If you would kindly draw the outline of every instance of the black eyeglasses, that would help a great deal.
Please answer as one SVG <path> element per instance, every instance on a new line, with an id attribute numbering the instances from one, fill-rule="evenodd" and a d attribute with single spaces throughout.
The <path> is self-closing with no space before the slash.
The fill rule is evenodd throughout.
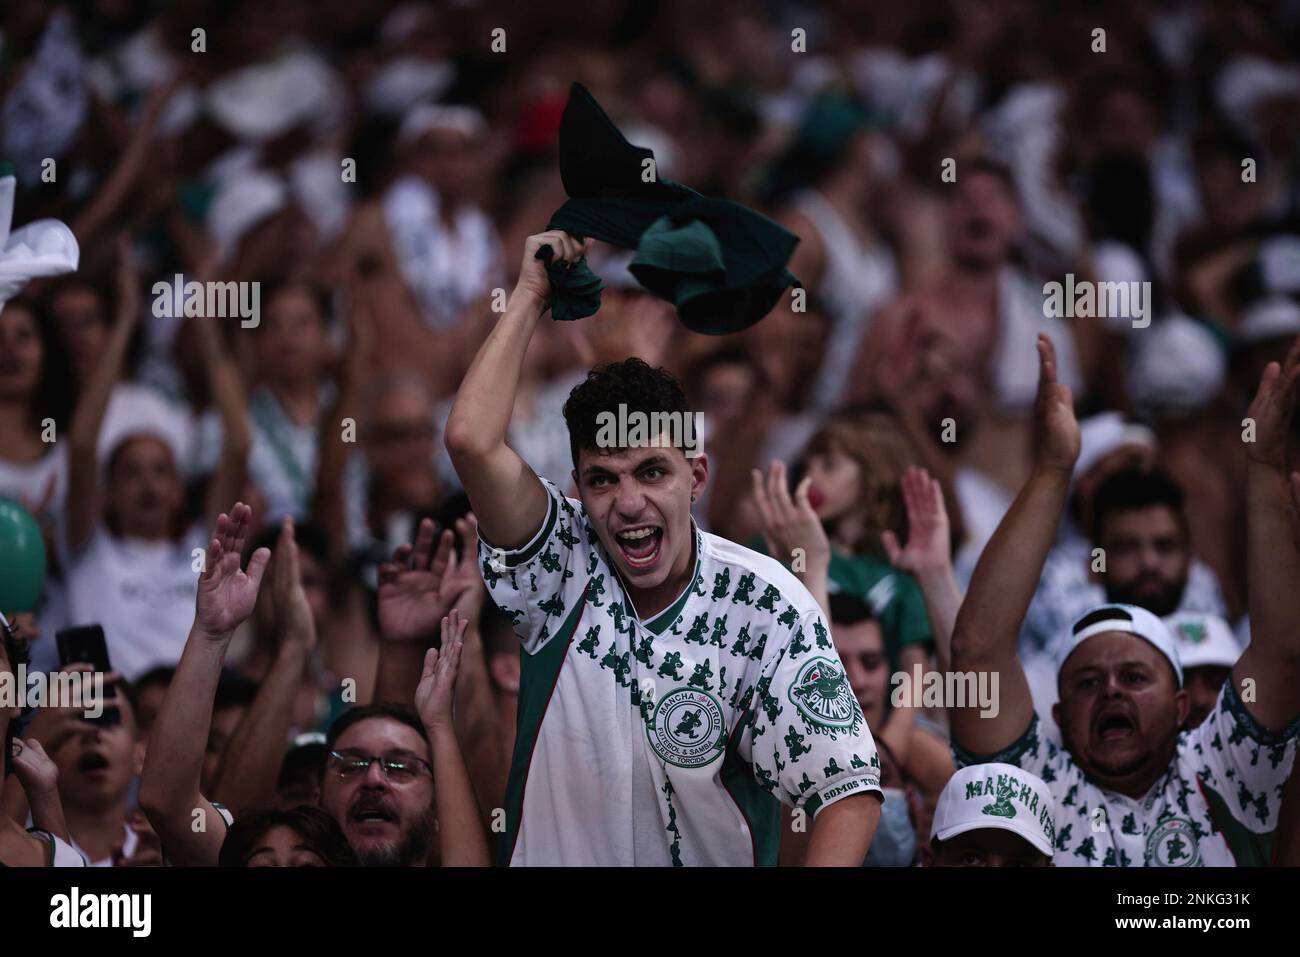
<path id="1" fill-rule="evenodd" d="M 419 775 L 422 767 L 432 775 L 432 769 L 429 763 L 413 756 L 388 757 L 360 754 L 347 754 L 331 751 L 328 756 L 334 763 L 340 777 L 346 779 L 359 777 L 367 774 L 372 763 L 379 762 L 384 775 L 390 782 L 402 784 L 411 782 Z"/>

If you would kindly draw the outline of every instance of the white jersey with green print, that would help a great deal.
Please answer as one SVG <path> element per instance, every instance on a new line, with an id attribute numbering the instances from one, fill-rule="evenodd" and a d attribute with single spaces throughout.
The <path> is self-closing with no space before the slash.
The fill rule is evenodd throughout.
<path id="1" fill-rule="evenodd" d="M 818 607 L 806 589 L 776 561 L 696 528 L 693 580 L 667 610 L 641 622 L 580 504 L 543 479 L 549 498 L 547 519 L 528 545 L 510 553 L 480 541 L 483 574 L 493 599 L 512 620 L 523 647 L 517 739 L 507 792 L 502 861 L 515 865 L 775 865 L 780 836 L 780 801 L 812 816 L 841 797 L 880 790 L 877 752 Z"/>
<path id="2" fill-rule="evenodd" d="M 959 767 L 988 761 L 1012 764 L 1041 777 L 1057 802 L 1055 866 L 1253 866 L 1269 864 L 1272 833 L 1277 823 L 1282 793 L 1294 761 L 1300 718 L 1279 734 L 1267 731 L 1250 715 L 1229 678 L 1225 683 L 1213 711 L 1198 728 L 1179 734 L 1175 755 L 1165 773 L 1140 800 L 1105 790 L 1088 780 L 1067 751 L 1041 732 L 1037 714 L 1023 737 L 996 755 L 978 758 L 953 745 Z"/>

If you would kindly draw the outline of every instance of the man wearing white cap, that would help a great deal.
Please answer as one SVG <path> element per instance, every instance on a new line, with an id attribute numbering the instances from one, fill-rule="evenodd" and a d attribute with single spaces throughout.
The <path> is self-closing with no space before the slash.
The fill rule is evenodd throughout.
<path id="1" fill-rule="evenodd" d="M 1010 764 L 991 763 L 972 765 L 959 770 L 952 776 L 939 797 L 932 824 L 930 845 L 921 849 L 922 866 L 981 867 L 1032 867 L 1051 866 L 1056 837 L 1054 800 L 1046 784 L 1036 776 Z"/>
<path id="2" fill-rule="evenodd" d="M 1300 637 L 1293 624 L 1300 619 L 1300 551 L 1291 540 L 1286 475 L 1282 454 L 1300 380 L 1300 346 L 1293 350 L 1283 374 L 1275 364 L 1266 371 L 1250 413 L 1257 425 L 1257 442 L 1248 447 L 1251 463 L 1247 490 L 1250 597 L 1253 638 L 1203 725 L 1180 733 L 1191 707 L 1176 644 L 1164 623 L 1151 612 L 1131 605 L 1103 604 L 1080 617 L 1057 652 L 1059 703 L 1053 708 L 1063 745 L 1042 737 L 1015 641 L 1067 497 L 1080 442 L 1069 389 L 1057 384 L 1053 347 L 1045 336 L 1040 338 L 1040 384 L 1036 409 L 1038 448 L 1034 471 L 982 555 L 955 626 L 951 649 L 953 670 L 998 672 L 1002 693 L 997 714 L 981 718 L 979 708 L 952 709 L 953 746 L 959 765 L 1002 761 L 1042 777 L 1058 802 L 1055 864 L 1066 866 L 1169 866 L 1266 864 L 1300 727 Z"/>

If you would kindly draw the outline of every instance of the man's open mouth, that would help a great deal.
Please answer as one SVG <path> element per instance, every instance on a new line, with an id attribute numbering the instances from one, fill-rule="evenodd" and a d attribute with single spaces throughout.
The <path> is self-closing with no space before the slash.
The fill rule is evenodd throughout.
<path id="1" fill-rule="evenodd" d="M 386 807 L 371 805 L 367 806 L 355 807 L 348 814 L 348 821 L 362 825 L 379 825 L 396 824 L 398 815 Z"/>
<path id="2" fill-rule="evenodd" d="M 102 771 L 107 771 L 110 767 L 110 763 L 102 754 L 94 752 L 88 752 L 82 756 L 78 763 L 77 768 L 79 773 L 86 774 Z"/>
<path id="3" fill-rule="evenodd" d="M 619 531 L 614 536 L 626 562 L 632 569 L 645 569 L 653 566 L 659 560 L 663 536 L 663 528 L 647 525 Z"/>
<path id="4" fill-rule="evenodd" d="M 1137 723 L 1127 714 L 1120 712 L 1111 712 L 1098 717 L 1095 726 L 1095 734 L 1101 741 L 1108 741 L 1119 740 L 1137 733 Z"/>

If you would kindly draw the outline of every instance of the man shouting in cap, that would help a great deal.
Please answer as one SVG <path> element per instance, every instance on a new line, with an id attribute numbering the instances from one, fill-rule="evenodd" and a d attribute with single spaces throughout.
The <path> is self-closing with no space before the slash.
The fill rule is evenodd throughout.
<path id="1" fill-rule="evenodd" d="M 1250 411 L 1258 440 L 1248 446 L 1249 597 L 1254 639 L 1233 668 L 1208 718 L 1196 728 L 1182 732 L 1191 705 L 1174 641 L 1160 618 L 1132 605 L 1106 604 L 1078 618 L 1058 657 L 1059 703 L 1053 708 L 1064 746 L 1042 735 L 1016 651 L 1016 637 L 1065 504 L 1080 437 L 1069 390 L 1056 382 L 1055 354 L 1049 338 L 1040 335 L 1040 382 L 1036 408 L 1037 454 L 1033 472 L 980 558 L 955 626 L 952 647 L 953 669 L 1000 672 L 1002 699 L 997 716 L 982 718 L 977 708 L 953 709 L 953 741 L 958 763 L 1005 762 L 1042 777 L 1057 802 L 1056 865 L 1169 866 L 1266 864 L 1300 725 L 1300 588 L 1300 559 L 1288 518 L 1288 484 L 1300 487 L 1300 474 L 1287 475 L 1283 456 L 1296 398 L 1298 345 L 1283 368 L 1271 364 Z"/>

